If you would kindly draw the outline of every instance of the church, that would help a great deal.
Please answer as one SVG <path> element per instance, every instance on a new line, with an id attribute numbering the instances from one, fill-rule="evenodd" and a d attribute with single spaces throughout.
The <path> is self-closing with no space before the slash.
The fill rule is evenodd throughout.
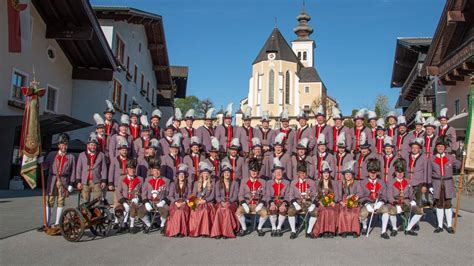
<path id="1" fill-rule="evenodd" d="M 307 23 L 312 19 L 303 6 L 302 12 L 297 17 L 298 24 L 294 29 L 297 38 L 289 45 L 277 27 L 274 28 L 252 65 L 252 74 L 249 80 L 248 96 L 239 102 L 241 108 L 237 115 L 236 125 L 241 125 L 241 114 L 248 106 L 252 107 L 252 125 L 258 125 L 263 112 L 267 112 L 273 122 L 272 126 L 278 126 L 278 118 L 284 109 L 288 110 L 291 125 L 297 124 L 296 117 L 302 110 L 308 114 L 310 118 L 309 123 L 316 124 L 313 113 L 322 102 L 328 119 L 331 117 L 332 106 L 337 105 L 336 101 L 327 95 L 327 90 L 314 65 L 314 50 L 316 46 L 314 40 L 310 39 L 313 29 Z"/>

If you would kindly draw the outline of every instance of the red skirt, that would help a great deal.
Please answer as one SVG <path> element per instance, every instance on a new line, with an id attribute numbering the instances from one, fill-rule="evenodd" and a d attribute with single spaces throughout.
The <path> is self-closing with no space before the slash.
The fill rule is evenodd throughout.
<path id="1" fill-rule="evenodd" d="M 177 208 L 173 202 L 169 208 L 169 215 L 167 221 L 166 227 L 165 236 L 172 237 L 178 235 L 180 232 L 184 236 L 188 236 L 189 232 L 188 225 L 190 213 L 189 207 L 185 203 L 181 208 Z"/>
<path id="2" fill-rule="evenodd" d="M 321 205 L 318 209 L 318 218 L 316 224 L 313 229 L 312 234 L 315 236 L 319 236 L 323 234 L 324 233 L 336 233 L 339 206 L 337 205 L 333 207 L 325 207 Z"/>
<path id="3" fill-rule="evenodd" d="M 189 228 L 189 236 L 193 237 L 206 236 L 210 236 L 211 232 L 212 222 L 214 218 L 215 209 L 212 203 L 203 203 L 205 204 L 198 205 L 195 209 L 190 211 Z"/>
<path id="4" fill-rule="evenodd" d="M 339 210 L 338 223 L 338 234 L 347 233 L 355 233 L 359 235 L 360 235 L 360 224 L 359 219 L 360 207 L 349 209 L 345 207 L 340 206 Z"/>
<path id="5" fill-rule="evenodd" d="M 239 229 L 239 223 L 235 214 L 237 208 L 236 203 L 232 203 L 227 207 L 223 207 L 219 202 L 215 206 L 215 210 L 216 210 L 214 219 L 212 225 L 211 233 L 211 237 L 221 236 L 229 238 L 235 238 L 234 230 L 235 231 Z"/>

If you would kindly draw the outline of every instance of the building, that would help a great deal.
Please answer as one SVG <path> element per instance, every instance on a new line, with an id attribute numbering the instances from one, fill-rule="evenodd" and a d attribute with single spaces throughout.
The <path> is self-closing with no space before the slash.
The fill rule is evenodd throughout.
<path id="1" fill-rule="evenodd" d="M 327 90 L 314 65 L 314 50 L 316 46 L 314 40 L 310 39 L 313 30 L 307 23 L 312 19 L 303 7 L 302 11 L 297 17 L 298 24 L 294 29 L 297 39 L 292 41 L 290 46 L 281 33 L 278 28 L 274 28 L 252 64 L 252 72 L 249 82 L 248 96 L 241 101 L 241 109 L 245 110 L 246 106 L 252 106 L 252 125 L 257 125 L 263 112 L 267 111 L 273 120 L 279 117 L 284 107 L 289 111 L 290 123 L 295 124 L 296 122 L 295 118 L 299 114 L 301 109 L 311 115 L 319 103 L 326 103 L 327 99 Z M 241 114 L 237 113 L 236 124 L 240 124 Z M 326 107 L 327 103 L 322 105 Z M 277 126 L 276 122 L 273 126 Z"/>
<path id="2" fill-rule="evenodd" d="M 426 58 L 426 55 L 431 43 L 431 38 L 422 37 L 416 38 L 397 38 L 392 74 L 391 83 L 391 88 L 400 88 L 400 95 L 396 104 L 396 108 L 401 108 L 404 115 L 410 128 L 414 128 L 414 119 L 417 111 L 421 110 L 425 117 L 433 115 L 435 111 L 435 96 L 430 78 L 420 71 Z"/>
<path id="3" fill-rule="evenodd" d="M 114 72 L 112 77 L 101 80 L 75 80 L 77 90 L 74 90 L 73 105 L 77 107 L 73 111 L 73 116 L 83 120 L 93 122 L 92 115 L 96 112 L 101 114 L 105 108 L 105 100 L 110 98 L 116 109 L 115 119 L 119 119 L 122 113 L 127 113 L 132 107 L 139 106 L 144 114 L 151 114 L 154 109 L 158 108 L 163 112 L 162 126 L 173 113 L 173 104 L 175 96 L 181 98 L 185 97 L 188 74 L 188 68 L 183 66 L 177 67 L 170 66 L 162 16 L 133 8 L 127 7 L 94 6 L 94 12 L 98 19 L 107 42 L 115 57 L 118 67 L 118 71 Z M 72 133 L 75 138 L 84 139 L 93 127 L 82 129 Z"/>

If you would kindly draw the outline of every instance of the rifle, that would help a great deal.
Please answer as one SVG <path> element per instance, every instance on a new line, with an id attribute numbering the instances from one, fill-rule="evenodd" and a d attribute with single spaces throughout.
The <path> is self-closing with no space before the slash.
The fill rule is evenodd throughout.
<path id="1" fill-rule="evenodd" d="M 301 231 L 301 230 L 305 224 L 310 212 L 309 211 L 309 207 L 304 217 L 302 222 L 296 232 L 297 237 Z M 311 192 L 308 188 L 308 198 L 310 198 L 310 194 Z"/>

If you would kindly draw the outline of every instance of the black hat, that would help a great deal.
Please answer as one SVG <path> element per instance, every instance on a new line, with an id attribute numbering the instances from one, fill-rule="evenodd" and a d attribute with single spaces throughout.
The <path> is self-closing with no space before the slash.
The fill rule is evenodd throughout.
<path id="1" fill-rule="evenodd" d="M 434 146 L 443 145 L 446 147 L 449 146 L 449 142 L 447 138 L 444 136 L 439 136 L 436 141 L 436 145 Z"/>
<path id="2" fill-rule="evenodd" d="M 254 171 L 259 172 L 261 168 L 261 164 L 259 160 L 260 159 L 254 158 L 250 158 L 248 162 L 248 165 L 249 171 Z"/>
<path id="3" fill-rule="evenodd" d="M 152 158 L 148 163 L 149 169 L 160 169 L 161 165 L 161 163 L 159 159 L 157 158 Z"/>
<path id="4" fill-rule="evenodd" d="M 66 133 L 62 133 L 58 135 L 58 144 L 66 144 L 66 146 L 69 142 L 70 138 L 68 134 Z"/>
<path id="5" fill-rule="evenodd" d="M 126 162 L 126 168 L 131 168 L 135 169 L 137 166 L 137 160 L 133 158 L 128 158 Z"/>
<path id="6" fill-rule="evenodd" d="M 369 158 L 367 164 L 367 171 L 370 172 L 379 172 L 381 168 L 379 159 L 373 158 Z"/>
<path id="7" fill-rule="evenodd" d="M 297 172 L 305 172 L 306 174 L 307 170 L 307 165 L 306 161 L 301 161 L 303 162 L 298 162 L 297 165 Z"/>
<path id="8" fill-rule="evenodd" d="M 394 163 L 394 167 L 396 172 L 405 172 L 406 170 L 406 160 L 403 158 L 398 158 Z"/>

